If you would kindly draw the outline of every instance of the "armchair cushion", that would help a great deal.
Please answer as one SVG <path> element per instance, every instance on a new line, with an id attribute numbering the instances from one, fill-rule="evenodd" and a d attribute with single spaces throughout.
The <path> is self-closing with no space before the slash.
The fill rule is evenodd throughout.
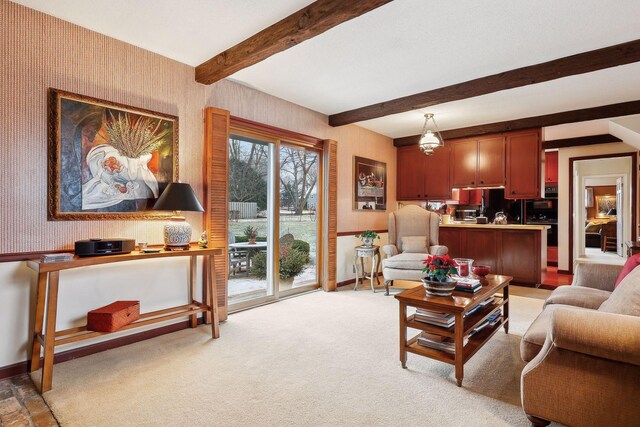
<path id="1" fill-rule="evenodd" d="M 427 236 L 403 236 L 401 240 L 403 251 L 405 253 L 422 253 L 424 254 L 428 252 L 427 245 Z"/>
<path id="2" fill-rule="evenodd" d="M 520 344 L 520 351 L 523 361 L 528 362 L 535 358 L 541 350 L 545 342 L 553 314 L 557 310 L 562 309 L 586 311 L 586 309 L 560 304 L 553 304 L 546 307 L 534 321 L 529 328 L 523 337 Z"/>
<path id="3" fill-rule="evenodd" d="M 429 248 L 429 254 L 431 255 L 435 255 L 440 256 L 448 254 L 448 247 L 443 245 L 434 245 Z"/>
<path id="4" fill-rule="evenodd" d="M 605 301 L 610 297 L 611 293 L 603 290 L 577 286 L 560 286 L 554 290 L 546 300 L 544 305 L 545 307 L 551 304 L 560 304 L 597 310 L 601 305 Z"/>
<path id="5" fill-rule="evenodd" d="M 640 268 L 636 268 L 625 277 L 615 289 L 607 300 L 600 306 L 599 311 L 611 313 L 624 314 L 634 316 L 640 316 Z"/>
<path id="6" fill-rule="evenodd" d="M 404 252 L 389 258 L 383 259 L 383 269 L 388 268 L 404 270 L 419 270 L 421 271 L 424 266 L 423 262 L 428 256 L 424 253 L 410 253 Z"/>
<path id="7" fill-rule="evenodd" d="M 640 254 L 636 254 L 636 255 L 629 257 L 625 263 L 623 268 L 620 273 L 615 283 L 616 288 L 624 278 L 640 264 Z"/>

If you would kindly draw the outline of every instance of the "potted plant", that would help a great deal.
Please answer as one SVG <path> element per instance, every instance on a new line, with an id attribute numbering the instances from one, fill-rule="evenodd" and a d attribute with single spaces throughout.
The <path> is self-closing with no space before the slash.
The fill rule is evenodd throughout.
<path id="1" fill-rule="evenodd" d="M 421 279 L 426 290 L 427 294 L 437 296 L 450 296 L 455 288 L 456 282 L 451 276 L 458 273 L 457 268 L 457 263 L 447 255 L 438 256 L 434 255 L 423 261 L 424 267 L 422 271 L 425 273 L 425 277 Z"/>
<path id="2" fill-rule="evenodd" d="M 257 235 L 257 231 L 256 227 L 251 226 L 247 226 L 244 230 L 243 232 L 248 241 L 249 244 L 255 244 L 256 242 Z"/>
<path id="3" fill-rule="evenodd" d="M 375 232 L 371 230 L 366 230 L 361 233 L 356 235 L 355 237 L 361 239 L 364 247 L 371 247 L 373 243 L 374 239 L 378 239 L 379 235 Z"/>

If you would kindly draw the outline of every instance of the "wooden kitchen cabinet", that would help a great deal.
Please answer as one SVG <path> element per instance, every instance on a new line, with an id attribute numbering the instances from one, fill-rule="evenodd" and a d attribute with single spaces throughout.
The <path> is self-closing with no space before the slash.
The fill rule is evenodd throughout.
<path id="1" fill-rule="evenodd" d="M 417 146 L 399 147 L 397 154 L 397 200 L 446 200 L 451 199 L 450 164 L 450 147 L 437 148 L 432 156 L 425 156 Z"/>
<path id="2" fill-rule="evenodd" d="M 477 157 L 478 161 L 477 174 L 477 186 L 482 187 L 497 187 L 505 185 L 505 138 L 502 136 L 482 139 L 478 139 L 478 152 Z"/>
<path id="3" fill-rule="evenodd" d="M 541 151 L 540 134 L 538 130 L 531 130 L 507 134 L 506 141 L 506 176 L 505 199 L 532 199 L 540 197 L 541 183 L 541 163 L 540 159 L 541 155 Z"/>
<path id="4" fill-rule="evenodd" d="M 472 187 L 476 186 L 477 164 L 477 140 L 459 140 L 450 142 L 451 150 L 451 161 L 452 187 L 459 188 Z"/>
<path id="5" fill-rule="evenodd" d="M 482 203 L 482 196 L 483 190 L 481 189 L 477 189 L 473 190 L 467 190 L 469 193 L 469 204 L 472 205 L 481 205 Z"/>
<path id="6" fill-rule="evenodd" d="M 397 200 L 418 200 L 422 198 L 424 194 L 424 164 L 423 155 L 417 146 L 398 147 L 397 154 Z"/>
<path id="7" fill-rule="evenodd" d="M 453 141 L 451 142 L 452 150 L 452 185 L 457 188 L 476 187 L 498 187 L 504 185 L 505 177 L 505 145 L 503 136 L 496 136 L 487 138 Z"/>
<path id="8" fill-rule="evenodd" d="M 545 154 L 545 185 L 558 185 L 558 151 L 546 151 Z"/>
<path id="9" fill-rule="evenodd" d="M 432 156 L 426 156 L 420 153 L 423 158 L 424 166 L 424 183 L 423 198 L 427 200 L 449 200 L 452 196 L 452 187 L 450 179 L 451 148 L 445 145 L 445 147 L 437 148 Z"/>

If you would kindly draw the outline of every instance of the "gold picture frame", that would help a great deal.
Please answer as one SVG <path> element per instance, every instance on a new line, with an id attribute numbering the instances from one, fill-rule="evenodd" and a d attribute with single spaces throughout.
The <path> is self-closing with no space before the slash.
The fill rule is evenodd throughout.
<path id="1" fill-rule="evenodd" d="M 597 211 L 596 212 L 596 218 L 608 218 L 615 217 L 615 215 L 609 215 L 608 212 L 612 209 L 616 209 L 616 195 L 595 195 L 596 207 Z"/>
<path id="2" fill-rule="evenodd" d="M 157 219 L 167 217 L 170 213 L 150 210 L 168 183 L 178 181 L 179 154 L 178 135 L 179 131 L 178 117 L 51 88 L 49 92 L 48 115 L 48 220 Z"/>

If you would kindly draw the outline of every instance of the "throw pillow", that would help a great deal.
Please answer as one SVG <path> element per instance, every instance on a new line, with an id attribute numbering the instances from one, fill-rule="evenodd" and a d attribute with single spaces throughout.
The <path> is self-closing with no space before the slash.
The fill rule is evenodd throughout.
<path id="1" fill-rule="evenodd" d="M 585 230 L 586 232 L 595 233 L 599 232 L 601 228 L 601 224 L 598 224 L 593 222 L 589 222 L 586 226 Z"/>
<path id="2" fill-rule="evenodd" d="M 615 286 L 617 288 L 624 278 L 636 268 L 640 263 L 640 254 L 637 254 L 628 258 L 616 281 Z"/>
<path id="3" fill-rule="evenodd" d="M 615 289 L 607 300 L 600 306 L 599 311 L 636 316 L 640 316 L 640 268 L 636 268 L 628 273 Z"/>
<path id="4" fill-rule="evenodd" d="M 401 238 L 403 252 L 408 253 L 428 253 L 428 249 L 426 245 L 427 241 L 426 236 L 406 236 Z"/>

